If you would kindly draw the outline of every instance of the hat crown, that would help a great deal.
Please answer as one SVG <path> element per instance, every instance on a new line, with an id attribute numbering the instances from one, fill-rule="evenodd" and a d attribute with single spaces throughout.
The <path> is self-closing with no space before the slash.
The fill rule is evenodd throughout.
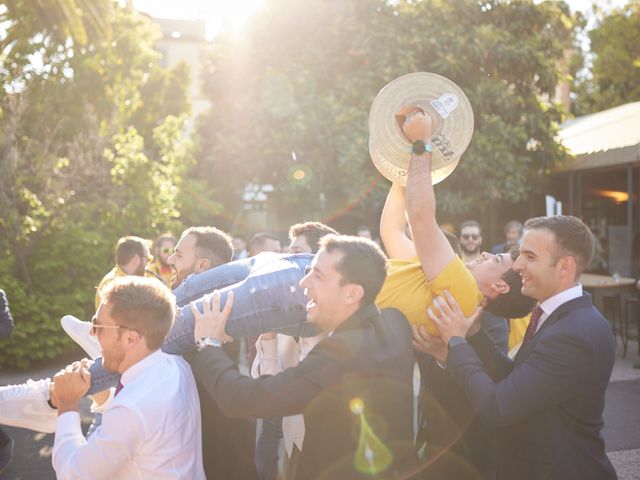
<path id="1" fill-rule="evenodd" d="M 462 90 L 452 81 L 440 75 L 426 72 L 416 72 L 396 78 L 380 90 L 374 101 L 369 114 L 369 149 L 374 164 L 381 174 L 393 182 L 406 185 L 407 172 L 411 156 L 411 144 L 404 135 L 395 116 L 400 109 L 409 105 L 419 106 L 432 117 L 433 124 L 432 147 L 432 184 L 436 184 L 450 175 L 456 168 L 473 135 L 474 123 L 473 111 L 470 102 Z"/>

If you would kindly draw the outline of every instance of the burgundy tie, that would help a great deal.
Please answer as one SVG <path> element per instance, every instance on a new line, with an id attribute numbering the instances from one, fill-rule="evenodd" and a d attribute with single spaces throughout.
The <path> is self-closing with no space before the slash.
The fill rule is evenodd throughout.
<path id="1" fill-rule="evenodd" d="M 528 343 L 534 335 L 536 331 L 539 321 L 543 312 L 542 308 L 538 305 L 533 311 L 531 315 L 530 321 L 526 331 L 523 339 L 522 346 Z"/>
<path id="2" fill-rule="evenodd" d="M 123 384 L 120 382 L 119 382 L 116 388 L 115 392 L 114 397 L 118 395 L 122 389 L 123 388 Z"/>

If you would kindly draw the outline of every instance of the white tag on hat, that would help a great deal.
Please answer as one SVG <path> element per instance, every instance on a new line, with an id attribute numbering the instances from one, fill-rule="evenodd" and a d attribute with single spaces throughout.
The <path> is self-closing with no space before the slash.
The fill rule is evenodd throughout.
<path id="1" fill-rule="evenodd" d="M 446 119 L 457 107 L 459 103 L 458 97 L 452 93 L 446 93 L 438 98 L 437 100 L 432 100 L 430 103 L 433 107 L 443 119 Z"/>

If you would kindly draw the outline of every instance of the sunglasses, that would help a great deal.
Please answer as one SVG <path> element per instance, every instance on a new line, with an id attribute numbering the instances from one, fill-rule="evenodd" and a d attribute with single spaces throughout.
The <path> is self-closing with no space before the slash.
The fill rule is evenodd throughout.
<path id="1" fill-rule="evenodd" d="M 471 239 L 475 241 L 476 240 L 478 240 L 479 236 L 478 234 L 462 234 L 461 237 L 463 240 L 467 240 Z"/>
<path id="2" fill-rule="evenodd" d="M 129 327 L 118 325 L 106 325 L 96 324 L 96 319 L 92 317 L 91 324 L 92 324 L 91 329 L 91 334 L 96 335 L 97 335 L 97 329 L 119 329 L 121 328 L 126 329 L 130 329 Z"/>

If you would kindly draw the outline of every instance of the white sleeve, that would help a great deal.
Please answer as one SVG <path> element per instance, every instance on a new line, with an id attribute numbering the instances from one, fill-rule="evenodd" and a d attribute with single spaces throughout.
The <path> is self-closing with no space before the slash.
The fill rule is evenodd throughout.
<path id="1" fill-rule="evenodd" d="M 277 357 L 277 338 L 264 340 L 261 335 L 255 343 L 257 353 L 251 369 L 251 375 L 254 379 L 264 375 L 274 375 L 280 373 L 282 369 Z"/>
<path id="2" fill-rule="evenodd" d="M 113 400 L 115 396 L 115 388 L 113 387 L 109 389 L 109 395 L 103 403 L 99 405 L 93 400 L 90 409 L 90 413 L 98 413 L 103 414 Z"/>
<path id="3" fill-rule="evenodd" d="M 140 418 L 129 409 L 123 406 L 117 406 L 106 411 L 103 424 L 90 436 L 88 440 L 84 438 L 80 426 L 80 418 L 78 412 L 66 412 L 58 417 L 57 422 L 52 457 L 52 463 L 58 480 L 112 479 L 117 477 L 117 473 L 136 453 L 141 443 L 145 437 Z"/>
<path id="4" fill-rule="evenodd" d="M 302 361 L 318 343 L 322 340 L 326 338 L 325 334 L 322 333 L 318 335 L 311 337 L 301 337 L 299 340 L 299 361 Z"/>

